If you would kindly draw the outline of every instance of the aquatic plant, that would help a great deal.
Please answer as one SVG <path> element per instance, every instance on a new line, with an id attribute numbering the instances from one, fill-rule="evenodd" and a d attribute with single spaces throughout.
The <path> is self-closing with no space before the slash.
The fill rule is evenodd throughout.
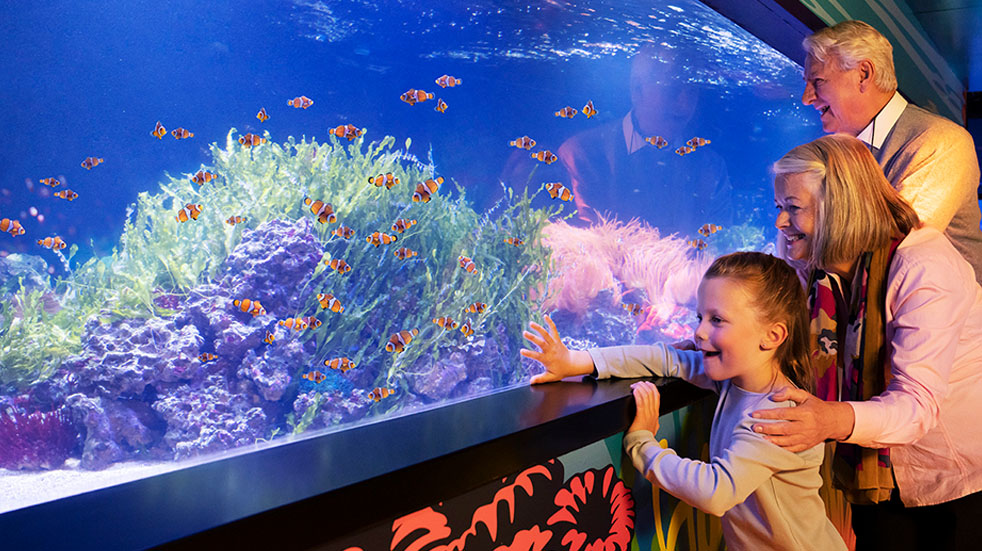
<path id="1" fill-rule="evenodd" d="M 29 470 L 52 469 L 60 467 L 78 444 L 78 430 L 64 409 L 26 413 L 12 407 L 0 413 L 0 468 L 15 470 Z"/>
<path id="2" fill-rule="evenodd" d="M 9 384 L 20 390 L 49 377 L 57 368 L 63 358 L 79 349 L 79 334 L 81 330 L 69 317 L 67 312 L 50 313 L 46 307 L 49 303 L 50 292 L 39 289 L 31 290 L 23 285 L 10 301 L 2 305 L 3 311 L 0 320 L 0 384 Z"/>

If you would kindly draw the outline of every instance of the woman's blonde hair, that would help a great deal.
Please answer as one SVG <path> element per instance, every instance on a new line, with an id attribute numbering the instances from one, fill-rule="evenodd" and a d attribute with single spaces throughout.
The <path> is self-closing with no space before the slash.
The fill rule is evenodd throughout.
<path id="1" fill-rule="evenodd" d="M 921 225 L 917 214 L 899 195 L 886 179 L 880 167 L 862 142 L 854 137 L 844 134 L 831 134 L 794 148 L 773 165 L 776 181 L 794 174 L 802 174 L 814 194 L 816 210 L 809 265 L 824 269 L 856 259 L 864 252 L 885 246 L 895 237 L 902 236 Z M 779 244 L 780 248 L 784 246 L 783 239 Z"/>
<path id="2" fill-rule="evenodd" d="M 865 22 L 852 20 L 841 22 L 833 26 L 822 29 L 804 39 L 802 44 L 807 54 L 825 64 L 831 60 L 834 66 L 843 71 L 852 69 L 865 59 L 870 60 L 874 66 L 874 84 L 883 92 L 894 92 L 897 88 L 892 45 L 880 32 Z"/>
<path id="3" fill-rule="evenodd" d="M 787 328 L 787 338 L 776 348 L 775 357 L 784 375 L 800 388 L 810 391 L 814 388 L 814 378 L 811 368 L 811 340 L 806 295 L 794 269 L 781 259 L 760 252 L 738 252 L 718 257 L 708 269 L 703 280 L 713 278 L 730 278 L 741 284 L 748 294 L 756 313 L 757 321 L 761 323 L 783 322 Z"/>

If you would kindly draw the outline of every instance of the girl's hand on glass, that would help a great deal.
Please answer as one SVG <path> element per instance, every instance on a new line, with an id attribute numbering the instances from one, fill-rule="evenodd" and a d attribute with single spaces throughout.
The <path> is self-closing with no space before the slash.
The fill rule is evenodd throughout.
<path id="1" fill-rule="evenodd" d="M 659 426 L 660 394 L 655 384 L 647 381 L 640 381 L 631 385 L 635 399 L 637 408 L 637 412 L 634 420 L 628 429 L 628 432 L 640 430 L 645 430 L 649 431 L 653 434 L 657 434 Z"/>
<path id="2" fill-rule="evenodd" d="M 561 340 L 556 326 L 548 315 L 544 317 L 548 328 L 531 321 L 529 325 L 534 332 L 528 331 L 522 332 L 525 338 L 538 347 L 538 351 L 523 348 L 519 351 L 521 355 L 540 362 L 546 368 L 546 372 L 531 378 L 531 384 L 539 384 L 561 380 L 566 377 L 592 374 L 594 367 L 592 359 L 587 351 L 570 351 Z"/>

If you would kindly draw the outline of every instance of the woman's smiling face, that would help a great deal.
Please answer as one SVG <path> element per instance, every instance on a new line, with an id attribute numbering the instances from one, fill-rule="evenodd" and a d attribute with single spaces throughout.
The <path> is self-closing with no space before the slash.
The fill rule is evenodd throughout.
<path id="1" fill-rule="evenodd" d="M 811 258 L 818 202 L 815 192 L 815 176 L 805 173 L 779 175 L 774 181 L 775 203 L 778 212 L 775 225 L 785 238 L 787 246 L 786 259 L 806 261 Z"/>

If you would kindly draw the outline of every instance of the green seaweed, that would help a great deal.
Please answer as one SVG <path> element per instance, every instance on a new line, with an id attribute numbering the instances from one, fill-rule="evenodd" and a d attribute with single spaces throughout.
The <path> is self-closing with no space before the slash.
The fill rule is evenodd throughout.
<path id="1" fill-rule="evenodd" d="M 45 309 L 44 296 L 47 291 L 38 290 L 28 291 L 22 286 L 9 303 L 5 304 L 0 324 L 0 383 L 22 388 L 48 378 L 60 365 L 61 359 L 77 350 L 78 334 L 73 334 L 72 327 L 61 313 L 49 314 Z"/>

